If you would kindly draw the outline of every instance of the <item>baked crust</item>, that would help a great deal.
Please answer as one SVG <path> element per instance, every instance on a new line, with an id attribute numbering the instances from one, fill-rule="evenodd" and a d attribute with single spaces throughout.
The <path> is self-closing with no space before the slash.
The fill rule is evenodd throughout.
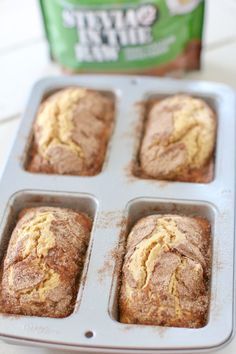
<path id="1" fill-rule="evenodd" d="M 176 215 L 151 215 L 138 221 L 132 229 L 128 237 L 125 257 L 122 272 L 122 280 L 119 303 L 121 323 L 197 328 L 206 325 L 209 302 L 210 261 L 211 257 L 210 234 L 210 226 L 208 221 L 199 217 L 188 217 Z"/>
<path id="2" fill-rule="evenodd" d="M 112 129 L 114 117 L 114 100 L 104 94 L 94 91 L 76 87 L 71 87 L 62 90 L 48 97 L 40 106 L 33 129 L 34 135 L 27 168 L 31 172 L 37 172 L 61 174 L 82 175 L 94 175 L 100 172 L 104 161 L 107 145 Z"/>
<path id="3" fill-rule="evenodd" d="M 79 278 L 83 267 L 84 259 L 90 235 L 91 221 L 87 215 L 68 209 L 52 207 L 37 207 L 23 210 L 20 215 L 16 226 L 13 231 L 3 265 L 2 284 L 1 294 L 3 305 L 3 311 L 7 313 L 33 316 L 60 317 L 67 317 L 73 310 L 76 297 Z"/>
<path id="4" fill-rule="evenodd" d="M 163 180 L 168 180 L 192 182 L 202 182 L 206 183 L 212 180 L 213 176 L 213 154 L 215 145 L 216 133 L 216 118 L 214 113 L 204 100 L 182 94 L 169 97 L 160 101 L 154 102 L 148 114 L 144 135 L 141 145 L 139 157 L 140 165 L 142 172 L 148 177 Z"/>

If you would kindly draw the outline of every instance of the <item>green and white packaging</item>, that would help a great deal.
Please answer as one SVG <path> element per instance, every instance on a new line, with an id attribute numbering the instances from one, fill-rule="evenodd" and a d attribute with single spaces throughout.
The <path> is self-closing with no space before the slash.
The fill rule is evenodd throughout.
<path id="1" fill-rule="evenodd" d="M 118 0 L 40 0 L 45 28 L 50 47 L 51 57 L 69 71 L 99 73 L 119 73 L 163 75 L 170 72 L 199 69 L 204 10 L 204 0 Z"/>

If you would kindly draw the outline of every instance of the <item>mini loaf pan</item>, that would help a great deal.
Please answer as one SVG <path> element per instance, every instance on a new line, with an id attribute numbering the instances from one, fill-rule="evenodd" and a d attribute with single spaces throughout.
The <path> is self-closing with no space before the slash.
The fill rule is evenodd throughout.
<path id="1" fill-rule="evenodd" d="M 0 255 L 2 259 L 19 211 L 28 206 L 51 205 L 70 207 L 88 214 L 93 220 L 93 226 L 85 263 L 74 312 L 68 317 L 61 319 L 0 314 L 0 339 L 10 342 L 74 350 L 86 353 L 149 353 L 198 352 L 214 350 L 225 345 L 232 339 L 234 332 L 234 283 L 235 187 L 235 96 L 231 89 L 222 85 L 204 82 L 182 81 L 167 79 L 115 76 L 82 76 L 47 78 L 37 83 L 33 89 L 0 184 L 1 195 L 0 204 L 0 236 L 1 250 Z M 154 213 L 176 213 L 182 215 L 198 215 L 207 218 L 211 224 L 212 232 L 212 266 L 211 297 L 208 321 L 205 327 L 194 329 L 125 324 L 119 323 L 118 308 L 119 278 L 127 234 L 138 219 Z M 108 147 L 102 170 L 98 175 L 89 177 L 37 174 L 28 172 L 25 168 L 29 146 L 32 139 L 32 127 L 39 105 L 43 98 L 60 89 L 68 86 L 79 86 L 107 92 L 113 95 L 116 104 L 115 123 Z M 205 99 L 217 114 L 217 141 L 215 153 L 214 178 L 210 183 L 165 182 L 136 177 L 132 172 L 140 142 L 144 116 L 141 102 L 153 97 L 165 97 L 177 93 L 185 93 Z"/>

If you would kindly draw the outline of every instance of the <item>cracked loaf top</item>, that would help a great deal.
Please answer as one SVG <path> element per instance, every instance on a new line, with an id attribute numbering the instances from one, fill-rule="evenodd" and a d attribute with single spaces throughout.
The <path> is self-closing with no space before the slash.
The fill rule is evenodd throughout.
<path id="1" fill-rule="evenodd" d="M 126 323 L 196 328 L 206 325 L 209 301 L 210 260 L 211 256 L 210 237 L 210 225 L 205 219 L 197 217 L 187 217 L 175 215 L 151 215 L 140 220 L 135 224 L 128 237 L 125 259 L 123 266 L 119 305 L 120 311 L 120 321 Z"/>
<path id="2" fill-rule="evenodd" d="M 62 90 L 52 95 L 41 104 L 34 126 L 34 139 L 27 170 L 32 172 L 36 172 L 79 175 L 94 175 L 100 172 L 102 167 L 106 151 L 107 144 L 111 133 L 114 116 L 114 100 L 104 94 L 94 91 L 76 87 L 71 87 Z"/>
<path id="3" fill-rule="evenodd" d="M 209 182 L 213 176 L 213 163 L 212 158 L 215 145 L 216 127 L 216 118 L 214 113 L 210 107 L 201 99 L 194 98 L 184 94 L 169 97 L 153 104 L 148 114 L 146 126 L 139 157 L 142 171 L 148 176 L 158 179 L 182 181 L 201 182 Z"/>
<path id="4" fill-rule="evenodd" d="M 77 292 L 78 282 L 82 269 L 85 255 L 90 236 L 91 220 L 85 215 L 69 209 L 50 207 L 38 207 L 38 208 L 23 209 L 19 220 L 12 234 L 3 266 L 3 271 L 1 288 L 2 306 L 4 312 L 14 314 L 54 317 L 64 317 L 69 315 L 73 310 Z"/>

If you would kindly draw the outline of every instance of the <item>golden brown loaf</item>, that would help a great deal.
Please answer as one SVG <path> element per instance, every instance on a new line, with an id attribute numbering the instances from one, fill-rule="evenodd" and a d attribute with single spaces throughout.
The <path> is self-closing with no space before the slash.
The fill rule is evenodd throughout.
<path id="1" fill-rule="evenodd" d="M 123 266 L 119 305 L 120 309 L 120 321 L 124 323 L 197 328 L 206 324 L 209 301 L 209 286 L 211 249 L 210 244 L 210 225 L 205 219 L 172 215 L 151 215 L 140 220 L 135 224 L 128 237 L 125 259 Z"/>
<path id="2" fill-rule="evenodd" d="M 3 309 L 5 313 L 28 315 L 55 317 L 64 317 L 69 315 L 73 310 L 75 302 L 79 278 L 82 270 L 85 255 L 90 236 L 91 220 L 85 215 L 69 209 L 50 207 L 39 207 L 37 208 L 24 209 L 16 226 L 12 234 L 3 266 L 2 285 L 2 293 Z"/>
<path id="3" fill-rule="evenodd" d="M 143 140 L 141 146 L 139 159 L 142 171 L 148 176 L 158 179 L 182 181 L 203 182 L 207 182 L 212 179 L 212 167 L 211 162 L 215 145 L 216 127 L 216 121 L 215 114 L 207 104 L 201 99 L 194 98 L 183 94 L 169 97 L 158 102 L 154 103 L 148 114 Z"/>
<path id="4" fill-rule="evenodd" d="M 94 175 L 100 172 L 104 160 L 107 144 L 111 133 L 114 116 L 114 103 L 112 98 L 98 92 L 81 88 L 71 87 L 62 90 L 52 95 L 41 104 L 34 126 L 34 139 L 28 166 L 28 170 L 32 172 L 38 172 L 62 174 L 83 175 Z"/>

